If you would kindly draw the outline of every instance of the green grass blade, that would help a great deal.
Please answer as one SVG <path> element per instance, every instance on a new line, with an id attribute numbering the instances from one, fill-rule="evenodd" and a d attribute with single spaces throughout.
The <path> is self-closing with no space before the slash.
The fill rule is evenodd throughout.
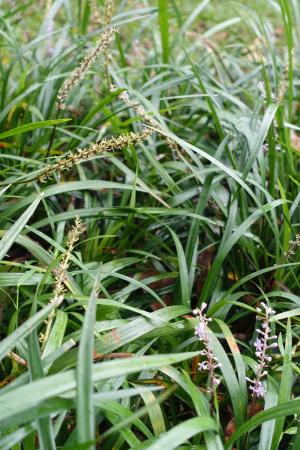
<path id="1" fill-rule="evenodd" d="M 286 338 L 284 351 L 284 355 L 282 371 L 282 375 L 279 389 L 278 398 L 278 404 L 286 403 L 290 400 L 291 396 L 292 380 L 293 376 L 292 363 L 292 343 L 291 326 L 290 319 L 288 319 Z M 282 435 L 285 419 L 284 417 L 277 419 L 275 425 L 272 442 L 271 450 L 275 450 L 278 448 L 280 440 Z"/>
<path id="2" fill-rule="evenodd" d="M 54 125 L 64 123 L 70 121 L 70 119 L 56 119 L 52 120 L 40 121 L 29 123 L 13 129 L 0 134 L 0 139 L 2 139 L 20 134 L 37 129 L 42 128 L 48 127 Z"/>
<path id="3" fill-rule="evenodd" d="M 161 39 L 162 49 L 163 55 L 162 60 L 163 58 L 163 63 L 166 64 L 169 62 L 169 31 L 168 16 L 169 18 L 168 9 L 168 0 L 158 0 L 159 14 L 159 20 Z"/>
<path id="4" fill-rule="evenodd" d="M 179 267 L 180 285 L 180 303 L 185 306 L 190 306 L 190 298 L 189 281 L 189 277 L 187 263 L 184 251 L 181 243 L 178 237 L 174 231 L 170 230 L 171 233 L 176 246 L 178 262 Z"/>
<path id="5" fill-rule="evenodd" d="M 60 347 L 63 341 L 64 336 L 68 321 L 68 317 L 67 314 L 60 310 L 57 310 L 57 313 L 54 324 L 52 329 L 48 340 L 47 341 L 45 348 L 43 352 L 43 359 Z"/>
<path id="6" fill-rule="evenodd" d="M 77 372 L 77 436 L 78 444 L 93 440 L 95 431 L 95 414 L 92 396 L 93 392 L 92 377 L 94 338 L 94 326 L 96 314 L 96 302 L 98 294 L 100 271 L 99 269 L 86 311 L 84 319 L 79 347 L 76 373 Z M 93 446 L 88 448 L 92 450 Z"/>
<path id="7" fill-rule="evenodd" d="M 262 425 L 258 450 L 270 450 L 271 447 L 275 424 L 275 420 L 271 420 L 273 421 L 268 421 L 263 423 Z M 277 405 L 278 401 L 278 386 L 271 377 L 268 377 L 267 384 L 267 391 L 265 397 L 265 410 Z"/>
<path id="8" fill-rule="evenodd" d="M 226 239 L 223 238 L 222 243 L 223 245 L 219 247 L 218 253 L 210 270 L 201 293 L 201 300 L 206 301 L 204 300 L 208 299 L 214 283 L 222 266 L 224 260 L 232 248 L 249 228 L 252 225 L 263 215 L 267 212 L 281 205 L 283 200 L 276 200 L 268 204 L 264 205 L 261 210 L 257 210 L 248 217 L 242 224 L 238 226 L 236 230 Z"/>
<path id="9" fill-rule="evenodd" d="M 34 381 L 43 378 L 44 376 L 41 359 L 39 344 L 37 335 L 34 330 L 29 336 L 28 340 L 29 356 L 29 366 L 31 378 Z M 48 417 L 43 417 L 39 418 L 37 422 L 38 428 L 38 436 L 40 448 L 42 450 L 55 450 L 56 448 L 52 425 L 50 416 Z"/>
<path id="10" fill-rule="evenodd" d="M 76 388 L 76 373 L 74 369 L 54 375 L 48 376 L 40 380 L 27 384 L 0 396 L 0 429 L 10 427 L 11 419 L 16 415 L 30 410 L 43 402 L 47 402 L 50 399 L 71 391 Z M 137 356 L 126 359 L 122 359 L 121 365 L 122 369 L 122 375 L 134 373 L 149 369 L 155 369 L 170 364 L 174 364 L 184 360 L 190 359 L 199 354 L 199 352 L 185 352 L 187 353 L 168 354 L 145 356 Z M 120 360 L 113 360 L 107 361 L 93 365 L 92 379 L 94 383 L 116 377 L 120 375 Z"/>
<path id="11" fill-rule="evenodd" d="M 296 399 L 289 402 L 270 408 L 266 411 L 260 412 L 253 417 L 249 420 L 243 423 L 232 435 L 225 443 L 225 450 L 230 449 L 234 442 L 238 440 L 242 436 L 246 433 L 251 431 L 265 422 L 275 419 L 282 419 L 286 417 L 291 415 L 300 413 L 300 399 Z"/>
<path id="12" fill-rule="evenodd" d="M 254 162 L 257 157 L 257 153 L 261 148 L 267 136 L 268 132 L 273 120 L 278 107 L 278 105 L 272 105 L 267 108 L 258 132 L 252 146 L 249 151 L 250 155 L 247 161 L 245 168 L 243 172 L 243 179 L 247 179 L 246 178 L 249 172 L 252 167 Z"/>
<path id="13" fill-rule="evenodd" d="M 156 398 L 153 392 L 140 392 L 140 394 L 147 408 L 152 427 L 154 435 L 158 436 L 166 431 L 164 419 L 162 411 L 160 406 L 157 401 L 156 403 Z"/>
<path id="14" fill-rule="evenodd" d="M 103 336 L 102 339 L 95 342 L 95 352 L 102 354 L 107 354 L 121 347 L 126 344 L 131 342 L 158 328 L 161 324 L 161 320 L 169 321 L 189 312 L 191 308 L 180 306 L 173 306 L 171 307 L 164 308 L 154 313 L 151 313 L 153 320 L 152 321 L 147 318 L 138 318 L 123 326 L 114 331 L 110 331 Z M 77 349 L 74 349 L 55 363 L 52 368 L 51 371 L 55 372 L 75 365 L 77 358 Z M 159 325 L 158 323 L 159 319 L 161 319 Z"/>
<path id="15" fill-rule="evenodd" d="M 36 328 L 44 319 L 48 317 L 49 313 L 59 305 L 56 303 L 51 303 L 45 307 L 33 316 L 31 317 L 21 325 L 12 333 L 5 338 L 0 344 L 0 360 L 2 360 L 12 348 L 16 346 L 19 341 L 29 335 L 32 330 Z"/>
<path id="16" fill-rule="evenodd" d="M 222 365 L 220 369 L 224 378 L 231 400 L 234 412 L 234 416 L 235 422 L 237 427 L 240 427 L 244 422 L 246 417 L 247 401 L 247 396 L 245 396 L 245 390 L 243 386 L 240 386 L 233 367 L 227 353 L 217 338 L 214 334 L 210 333 L 211 344 L 215 354 L 218 360 Z"/>
<path id="17" fill-rule="evenodd" d="M 24 427 L 22 427 L 12 433 L 7 435 L 0 438 L 0 446 L 1 450 L 11 450 L 12 447 L 19 442 L 23 440 L 34 431 L 35 431 L 35 427 L 33 424 L 29 424 Z"/>
<path id="18" fill-rule="evenodd" d="M 216 425 L 213 419 L 209 417 L 198 417 L 187 420 L 176 426 L 155 440 L 148 442 L 147 441 L 136 448 L 136 450 L 140 450 L 144 449 L 151 450 L 159 450 L 163 449 L 167 450 L 171 450 L 175 449 L 189 439 L 194 436 L 205 431 L 212 430 L 217 431 Z"/>
<path id="19" fill-rule="evenodd" d="M 41 200 L 42 196 L 43 195 L 39 195 L 32 203 L 27 209 L 5 234 L 0 242 L 0 260 L 4 258 L 6 254 L 17 238 L 26 224 L 34 213 L 38 206 Z"/>

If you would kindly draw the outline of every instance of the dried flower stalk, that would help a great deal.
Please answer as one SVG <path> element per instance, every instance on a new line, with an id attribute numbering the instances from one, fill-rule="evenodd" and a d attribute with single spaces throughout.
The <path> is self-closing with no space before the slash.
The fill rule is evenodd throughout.
<path id="1" fill-rule="evenodd" d="M 137 114 L 137 115 L 141 117 L 142 121 L 146 124 L 156 128 L 160 127 L 160 125 L 157 121 L 147 114 L 147 113 L 141 104 L 138 103 L 131 100 L 127 91 L 123 91 L 119 96 L 120 100 L 122 100 L 126 105 L 134 110 Z M 113 85 L 111 88 L 112 92 L 116 89 Z"/>
<path id="2" fill-rule="evenodd" d="M 131 100 L 127 91 L 123 91 L 119 96 L 119 97 L 126 105 L 134 110 L 141 118 L 143 122 L 144 123 L 150 126 L 163 131 L 161 126 L 159 122 L 152 118 L 145 110 L 142 105 L 137 102 L 135 102 Z M 170 148 L 175 151 L 179 151 L 179 148 L 176 142 L 172 139 L 166 136 L 166 140 Z M 110 90 L 115 92 L 116 88 L 113 84 L 112 84 Z"/>
<path id="3" fill-rule="evenodd" d="M 256 329 L 258 336 L 254 342 L 254 346 L 256 350 L 255 354 L 258 359 L 258 367 L 255 379 L 251 379 L 246 376 L 246 380 L 251 384 L 249 388 L 252 393 L 253 399 L 260 397 L 264 397 L 265 393 L 265 389 L 263 385 L 262 381 L 268 373 L 266 370 L 273 357 L 270 354 L 270 349 L 278 347 L 277 342 L 270 342 L 278 339 L 277 335 L 271 336 L 271 328 L 269 327 L 270 319 L 275 313 L 275 311 L 262 302 L 261 305 L 262 308 L 255 308 L 259 314 L 264 313 L 264 317 L 262 319 L 260 316 L 256 317 L 260 320 L 262 320 L 261 329 Z"/>
<path id="4" fill-rule="evenodd" d="M 56 173 L 57 174 L 70 170 L 74 165 L 87 160 L 95 155 L 103 153 L 106 151 L 112 151 L 120 149 L 131 144 L 135 145 L 146 139 L 152 134 L 152 130 L 145 129 L 140 133 L 134 133 L 132 132 L 128 134 L 118 136 L 118 138 L 104 139 L 98 143 L 92 143 L 87 149 L 79 149 L 74 153 L 71 152 L 66 156 L 62 158 L 55 163 L 47 166 L 38 177 L 39 181 L 43 182 Z"/>
<path id="5" fill-rule="evenodd" d="M 69 265 L 69 261 L 75 244 L 84 230 L 84 228 L 80 218 L 77 216 L 75 220 L 75 225 L 73 225 L 67 236 L 66 245 L 66 249 L 59 264 L 58 270 L 56 270 L 54 290 L 53 291 L 53 295 L 49 302 L 50 303 L 60 303 L 63 299 L 64 285 L 67 278 L 67 272 Z M 53 308 L 48 317 L 45 334 L 41 335 L 40 339 L 42 342 L 42 348 L 44 348 L 49 337 L 54 316 L 55 313 Z"/>
<path id="6" fill-rule="evenodd" d="M 104 26 L 107 30 L 111 24 L 113 12 L 113 1 L 111 0 L 105 0 L 104 11 Z M 106 77 L 107 83 L 107 87 L 109 90 L 110 86 L 110 76 L 109 72 L 110 52 L 109 47 L 104 48 L 104 66 Z"/>
<path id="7" fill-rule="evenodd" d="M 211 347 L 209 339 L 209 334 L 208 323 L 212 321 L 212 319 L 207 317 L 203 311 L 207 308 L 207 303 L 203 303 L 201 307 L 193 310 L 193 314 L 198 317 L 199 321 L 198 325 L 195 328 L 195 334 L 203 344 L 204 348 L 200 353 L 205 358 L 204 361 L 198 364 L 198 370 L 200 371 L 204 370 L 209 372 L 210 382 L 210 387 L 208 391 L 213 394 L 215 388 L 220 384 L 220 379 L 215 375 L 215 370 L 221 366 Z"/>
<path id="8" fill-rule="evenodd" d="M 28 365 L 27 361 L 26 361 L 18 355 L 12 351 L 7 354 L 8 358 L 9 357 L 18 364 L 24 367 L 27 367 Z"/>
<path id="9" fill-rule="evenodd" d="M 62 110 L 66 108 L 65 102 L 69 95 L 70 90 L 74 87 L 85 77 L 87 72 L 90 68 L 100 52 L 105 51 L 109 46 L 113 40 L 115 35 L 119 30 L 112 28 L 103 33 L 98 40 L 94 49 L 83 59 L 78 67 L 71 73 L 70 77 L 66 79 L 58 93 L 56 106 L 57 110 Z"/>

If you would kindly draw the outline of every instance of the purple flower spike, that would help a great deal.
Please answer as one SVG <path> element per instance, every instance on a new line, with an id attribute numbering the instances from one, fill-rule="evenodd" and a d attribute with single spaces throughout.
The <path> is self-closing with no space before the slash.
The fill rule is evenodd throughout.
<path id="1" fill-rule="evenodd" d="M 216 388 L 220 383 L 220 379 L 215 376 L 215 370 L 221 366 L 213 352 L 209 340 L 209 333 L 208 324 L 212 319 L 208 318 L 203 312 L 207 306 L 207 304 L 203 303 L 200 309 L 198 308 L 193 311 L 193 314 L 198 317 L 199 321 L 195 328 L 195 334 L 203 344 L 204 348 L 200 353 L 205 359 L 198 366 L 198 371 L 208 371 L 210 376 L 210 381 L 211 385 L 208 392 L 213 392 L 214 388 Z"/>
<path id="2" fill-rule="evenodd" d="M 264 314 L 264 317 L 258 317 L 258 319 L 262 320 L 261 329 L 256 329 L 258 336 L 253 344 L 256 350 L 255 354 L 258 359 L 258 367 L 254 381 L 246 376 L 246 380 L 251 384 L 249 388 L 252 394 L 253 398 L 264 397 L 265 393 L 265 389 L 262 383 L 262 380 L 268 373 L 266 369 L 271 361 L 273 357 L 267 351 L 278 346 L 277 342 L 270 343 L 271 340 L 277 340 L 277 335 L 270 335 L 271 331 L 270 325 L 270 319 L 275 313 L 275 311 L 264 303 L 261 303 L 261 308 L 257 308 L 257 312 L 260 314 Z"/>

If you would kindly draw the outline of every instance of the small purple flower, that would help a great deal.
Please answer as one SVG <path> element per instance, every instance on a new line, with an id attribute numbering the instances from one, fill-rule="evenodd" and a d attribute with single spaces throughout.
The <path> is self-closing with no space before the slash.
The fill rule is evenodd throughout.
<path id="1" fill-rule="evenodd" d="M 199 339 L 202 339 L 205 332 L 205 325 L 203 323 L 199 322 L 199 323 L 195 328 L 195 335 L 197 335 Z"/>
<path id="2" fill-rule="evenodd" d="M 265 393 L 265 389 L 261 381 L 257 381 L 255 384 L 250 386 L 249 388 L 252 392 L 252 395 L 258 398 L 260 397 L 264 397 Z"/>
<path id="3" fill-rule="evenodd" d="M 261 352 L 263 349 L 263 341 L 259 338 L 258 337 L 254 343 L 254 346 L 258 352 Z"/>
<path id="4" fill-rule="evenodd" d="M 203 370 L 207 371 L 205 370 L 209 370 L 208 362 L 206 361 L 204 361 L 198 364 L 198 369 L 199 371 Z"/>

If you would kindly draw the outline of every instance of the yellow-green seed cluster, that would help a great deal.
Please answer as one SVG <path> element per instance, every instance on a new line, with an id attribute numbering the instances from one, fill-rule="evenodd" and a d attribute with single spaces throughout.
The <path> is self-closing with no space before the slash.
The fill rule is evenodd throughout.
<path id="1" fill-rule="evenodd" d="M 113 11 L 113 1 L 111 0 L 105 0 L 105 4 L 104 19 L 104 25 L 108 27 L 111 23 Z"/>
<path id="2" fill-rule="evenodd" d="M 55 272 L 55 283 L 53 291 L 53 295 L 48 303 L 59 305 L 63 299 L 64 285 L 67 278 L 67 272 L 69 265 L 69 261 L 75 244 L 79 239 L 80 235 L 83 233 L 84 229 L 81 219 L 77 216 L 74 224 L 71 229 L 68 233 L 66 241 L 66 249 L 60 262 L 58 267 Z M 40 339 L 43 343 L 44 348 L 49 336 L 50 332 L 55 312 L 56 311 L 52 310 L 48 317 L 45 334 L 41 335 Z"/>
<path id="3" fill-rule="evenodd" d="M 127 91 L 123 91 L 119 96 L 119 97 L 126 105 L 135 110 L 138 115 L 144 123 L 159 130 L 161 127 L 160 123 L 151 117 L 145 110 L 142 105 L 138 103 L 131 100 Z M 176 142 L 172 139 L 166 136 L 166 140 L 168 145 L 172 150 L 176 151 L 180 150 Z M 116 90 L 116 86 L 111 86 L 111 91 Z"/>
<path id="4" fill-rule="evenodd" d="M 151 130 L 146 129 L 139 133 L 134 133 L 132 132 L 128 134 L 118 136 L 118 138 L 104 139 L 98 143 L 92 143 L 87 149 L 78 149 L 75 153 L 70 153 L 53 164 L 49 165 L 43 170 L 39 176 L 39 181 L 43 182 L 53 175 L 58 174 L 70 170 L 73 166 L 94 156 L 108 151 L 112 151 L 120 149 L 131 144 L 135 145 L 143 141 L 149 137 L 152 132 Z"/>
<path id="5" fill-rule="evenodd" d="M 56 106 L 57 110 L 62 110 L 66 108 L 65 102 L 69 95 L 70 90 L 76 86 L 86 75 L 87 72 L 90 68 L 100 52 L 104 52 L 109 46 L 118 30 L 114 28 L 112 28 L 103 33 L 98 40 L 94 49 L 87 55 L 83 59 L 78 67 L 71 73 L 70 77 L 65 80 L 61 88 L 58 93 Z"/>

